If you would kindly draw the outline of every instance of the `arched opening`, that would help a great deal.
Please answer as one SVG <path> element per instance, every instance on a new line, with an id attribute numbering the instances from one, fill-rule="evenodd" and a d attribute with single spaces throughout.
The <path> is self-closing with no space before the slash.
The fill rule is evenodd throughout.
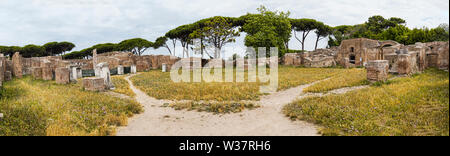
<path id="1" fill-rule="evenodd" d="M 354 64 L 356 63 L 356 56 L 352 54 L 349 56 L 349 63 Z"/>
<path id="2" fill-rule="evenodd" d="M 351 51 L 352 53 L 355 51 L 354 47 L 351 47 L 350 49 L 350 53 Z"/>
<path id="3" fill-rule="evenodd" d="M 390 44 L 386 44 L 382 46 L 380 46 L 382 47 L 378 50 L 376 58 L 378 60 L 384 60 L 384 55 L 385 51 L 384 53 L 384 48 L 392 47 L 394 45 Z"/>

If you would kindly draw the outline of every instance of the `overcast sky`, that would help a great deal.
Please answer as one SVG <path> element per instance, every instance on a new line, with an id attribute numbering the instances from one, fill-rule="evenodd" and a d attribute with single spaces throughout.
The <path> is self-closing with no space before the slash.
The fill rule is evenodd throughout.
<path id="1" fill-rule="evenodd" d="M 74 43 L 78 46 L 73 50 L 80 50 L 101 43 L 116 43 L 126 39 L 140 37 L 153 41 L 158 37 L 164 35 L 167 31 L 180 25 L 194 22 L 200 19 L 215 16 L 230 16 L 237 17 L 248 12 L 254 13 L 261 4 L 272 10 L 291 11 L 291 18 L 312 18 L 323 22 L 331 26 L 359 24 L 365 22 L 371 15 L 381 15 L 385 17 L 399 17 L 405 19 L 408 27 L 436 27 L 442 23 L 449 23 L 449 0 L 443 0 L 0 0 L 0 44 L 9 46 L 16 45 L 21 46 L 29 44 L 41 45 L 51 41 L 69 41 Z M 157 50 L 149 50 L 146 54 L 168 54 L 167 50 L 162 48 Z M 227 47 L 243 47 L 243 35 L 234 43 Z M 307 49 L 310 50 L 314 48 L 313 34 L 307 42 Z M 290 48 L 300 49 L 299 43 L 293 38 L 290 43 Z M 327 41 L 322 41 L 319 47 L 325 47 Z"/>

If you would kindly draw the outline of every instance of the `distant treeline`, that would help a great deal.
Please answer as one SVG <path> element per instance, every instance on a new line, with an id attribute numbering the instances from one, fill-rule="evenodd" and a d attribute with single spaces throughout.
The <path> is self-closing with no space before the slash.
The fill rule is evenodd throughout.
<path id="1" fill-rule="evenodd" d="M 207 47 L 213 47 L 220 50 L 226 44 L 232 42 L 243 32 L 247 34 L 244 41 L 246 46 L 251 47 L 278 47 L 280 55 L 289 52 L 300 52 L 305 50 L 305 41 L 312 32 L 317 33 L 315 48 L 317 49 L 318 42 L 323 39 L 328 38 L 328 47 L 339 46 L 342 40 L 362 37 L 371 39 L 382 40 L 393 40 L 403 44 L 413 44 L 417 42 L 449 41 L 449 28 L 448 24 L 442 24 L 435 28 L 417 28 L 411 29 L 405 26 L 407 22 L 403 19 L 394 17 L 387 19 L 378 15 L 370 17 L 366 23 L 354 25 L 345 25 L 333 27 L 316 20 L 303 18 L 298 19 L 290 18 L 290 12 L 271 11 L 261 6 L 256 14 L 249 13 L 239 17 L 227 17 L 217 16 L 199 20 L 191 24 L 182 25 L 167 32 L 165 35 L 158 38 L 153 42 L 140 38 L 136 38 L 123 41 L 119 43 L 111 43 L 99 44 L 79 51 L 75 51 L 64 55 L 64 58 L 68 59 L 83 58 L 92 56 L 92 50 L 96 48 L 98 53 L 113 51 L 128 51 L 140 56 L 148 48 L 158 49 L 162 47 L 166 48 L 171 55 L 177 55 L 176 51 L 177 43 L 181 43 L 182 51 L 183 56 L 189 57 L 189 50 L 198 50 L 203 54 L 211 58 L 220 57 L 214 50 L 207 49 Z M 13 51 L 19 51 L 28 56 L 59 55 L 74 48 L 62 48 L 55 50 L 42 46 L 29 45 L 24 47 L 1 47 L 0 51 L 8 55 Z M 292 36 L 297 40 L 302 48 L 301 50 L 291 50 L 288 43 Z"/>
<path id="2" fill-rule="evenodd" d="M 34 44 L 27 45 L 23 47 L 17 46 L 0 46 L 0 53 L 2 53 L 7 56 L 11 56 L 16 52 L 20 52 L 23 57 L 34 57 L 51 56 L 62 55 L 67 52 L 72 50 L 75 46 L 76 45 L 70 42 L 50 42 L 41 46 L 39 45 L 32 45 Z"/>

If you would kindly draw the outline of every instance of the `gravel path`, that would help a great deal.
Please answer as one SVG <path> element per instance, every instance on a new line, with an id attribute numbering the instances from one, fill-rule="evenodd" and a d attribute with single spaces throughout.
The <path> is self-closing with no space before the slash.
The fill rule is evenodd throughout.
<path id="1" fill-rule="evenodd" d="M 213 113 L 179 110 L 175 110 L 169 107 L 160 107 L 172 101 L 164 100 L 158 100 L 149 96 L 145 93 L 135 87 L 129 79 L 132 75 L 125 78 L 130 85 L 130 87 L 136 94 L 136 100 L 143 105 L 145 111 L 141 114 L 139 114 L 129 120 L 128 126 L 119 128 L 117 134 L 119 136 L 315 136 L 319 135 L 316 125 L 302 121 L 292 121 L 282 113 L 283 106 L 297 99 L 309 96 L 302 93 L 303 89 L 315 83 L 300 86 L 261 97 L 260 103 L 262 107 L 252 110 L 245 110 L 240 113 L 235 113 L 220 115 L 211 114 Z"/>

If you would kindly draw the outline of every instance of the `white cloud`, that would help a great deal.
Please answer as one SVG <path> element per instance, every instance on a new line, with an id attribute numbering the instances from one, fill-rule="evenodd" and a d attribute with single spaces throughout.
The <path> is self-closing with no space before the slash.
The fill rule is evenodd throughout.
<path id="1" fill-rule="evenodd" d="M 399 17 L 405 19 L 410 27 L 435 27 L 441 23 L 448 23 L 449 17 L 449 2 L 445 0 L 381 0 L 371 1 L 349 0 L 240 0 L 151 0 L 26 0 L 0 0 L 0 20 L 0 45 L 13 45 L 42 44 L 52 41 L 67 41 L 74 42 L 77 46 L 76 51 L 98 43 L 115 42 L 130 38 L 141 37 L 151 40 L 155 39 L 171 29 L 183 24 L 191 23 L 203 18 L 219 15 L 224 16 L 239 16 L 249 12 L 256 12 L 256 8 L 260 5 L 264 5 L 271 9 L 290 11 L 293 18 L 313 18 L 333 26 L 346 24 L 350 25 L 365 22 L 371 15 L 381 15 L 387 17 Z M 228 46 L 243 47 L 243 35 L 233 44 Z M 307 49 L 312 49 L 314 45 L 313 34 L 307 42 Z M 290 47 L 299 49 L 299 43 L 293 38 Z M 327 44 L 323 40 L 319 45 L 323 47 Z M 165 53 L 165 49 L 160 49 L 159 52 Z"/>

